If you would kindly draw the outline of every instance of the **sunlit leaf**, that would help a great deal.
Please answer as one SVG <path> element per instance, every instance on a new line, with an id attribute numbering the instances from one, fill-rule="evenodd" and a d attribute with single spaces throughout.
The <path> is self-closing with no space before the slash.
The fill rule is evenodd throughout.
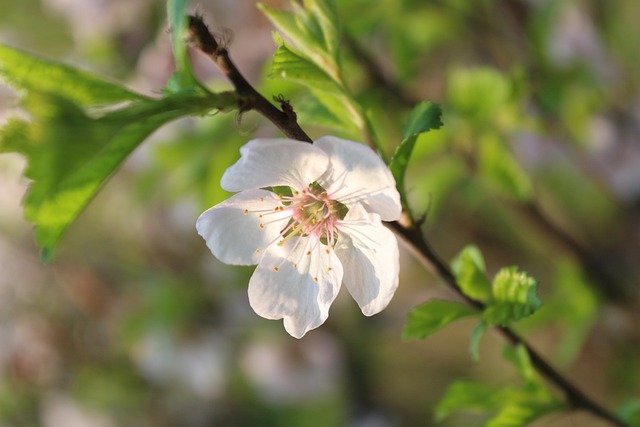
<path id="1" fill-rule="evenodd" d="M 58 62 L 40 58 L 36 56 L 8 46 L 0 44 L 0 76 L 9 84 L 19 90 L 33 90 L 54 93 L 78 104 L 84 106 L 116 103 L 126 101 L 147 99 L 146 97 L 130 91 L 120 85 L 109 82 L 88 72 Z"/>
<path id="2" fill-rule="evenodd" d="M 169 80 L 166 89 L 167 93 L 176 93 L 182 91 L 191 91 L 200 90 L 206 92 L 208 91 L 197 80 L 193 74 L 186 44 L 186 39 L 188 28 L 187 6 L 188 0 L 167 0 L 167 15 L 171 31 L 172 47 L 176 70 Z"/>
<path id="3" fill-rule="evenodd" d="M 43 258 L 48 258 L 62 235 L 107 179 L 122 162 L 143 140 L 164 123 L 185 115 L 203 113 L 216 107 L 235 103 L 234 99 L 175 96 L 157 100 L 148 100 L 132 103 L 98 117 L 90 116 L 80 107 L 66 98 L 50 94 L 31 93 L 25 99 L 25 107 L 33 116 L 30 122 L 15 120 L 9 123 L 0 133 L 0 152 L 12 151 L 22 153 L 27 157 L 28 166 L 24 174 L 33 181 L 24 200 L 25 217 L 36 225 L 36 239 L 42 250 Z"/>
<path id="4" fill-rule="evenodd" d="M 421 305 L 410 312 L 408 317 L 408 321 L 405 327 L 403 336 L 405 340 L 416 339 L 423 339 L 442 329 L 449 324 L 461 318 L 480 314 L 477 310 L 468 306 L 456 302 L 441 300 L 431 300 L 426 303 Z"/>
<path id="5" fill-rule="evenodd" d="M 258 7 L 280 32 L 292 42 L 302 55 L 306 57 L 338 82 L 339 71 L 336 42 L 338 25 L 332 22 L 332 15 L 338 16 L 331 11 L 331 6 L 323 1 L 316 3 L 316 0 L 309 2 L 313 7 L 306 8 L 294 2 L 289 3 L 294 11 L 288 11 L 270 7 L 260 3 Z"/>
<path id="6" fill-rule="evenodd" d="M 297 82 L 317 89 L 331 91 L 337 91 L 338 89 L 335 82 L 322 70 L 312 62 L 300 55 L 284 42 L 282 42 L 275 53 L 271 72 L 272 76 L 276 76 Z"/>
<path id="7" fill-rule="evenodd" d="M 491 284 L 485 273 L 485 264 L 482 254 L 478 248 L 472 244 L 463 249 L 459 255 L 451 261 L 451 267 L 456 277 L 456 281 L 465 295 L 477 301 L 486 302 L 490 300 L 492 295 Z"/>

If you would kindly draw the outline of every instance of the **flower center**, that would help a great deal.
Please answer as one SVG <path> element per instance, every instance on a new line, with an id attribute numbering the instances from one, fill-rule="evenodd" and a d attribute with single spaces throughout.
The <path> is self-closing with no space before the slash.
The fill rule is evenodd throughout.
<path id="1" fill-rule="evenodd" d="M 349 209 L 338 201 L 331 198 L 320 184 L 313 182 L 308 188 L 301 191 L 286 188 L 283 193 L 287 192 L 291 195 L 285 195 L 275 190 L 282 197 L 283 203 L 292 213 L 291 219 L 281 233 L 284 238 L 277 244 L 282 244 L 294 236 L 315 236 L 324 244 L 333 246 L 337 240 L 336 223 L 344 218 Z"/>

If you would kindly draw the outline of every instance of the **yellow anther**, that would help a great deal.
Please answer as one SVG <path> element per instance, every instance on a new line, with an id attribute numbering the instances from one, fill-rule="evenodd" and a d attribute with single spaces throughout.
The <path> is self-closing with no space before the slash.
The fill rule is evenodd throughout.
<path id="1" fill-rule="evenodd" d="M 293 268 L 297 268 L 297 264 L 295 262 L 293 265 Z"/>
<path id="2" fill-rule="evenodd" d="M 314 282 L 318 283 L 316 282 L 318 282 L 318 278 L 316 277 L 313 278 Z"/>
<path id="3" fill-rule="evenodd" d="M 311 251 L 307 251 L 306 255 L 309 255 L 307 256 L 311 255 Z"/>
<path id="4" fill-rule="evenodd" d="M 246 208 L 244 211 L 244 215 L 248 215 L 248 211 Z"/>
<path id="5" fill-rule="evenodd" d="M 262 230 L 264 227 L 265 226 L 261 223 L 260 222 L 259 226 Z"/>
<path id="6" fill-rule="evenodd" d="M 273 269 L 276 273 L 277 272 L 279 271 L 278 267 L 273 267 Z"/>

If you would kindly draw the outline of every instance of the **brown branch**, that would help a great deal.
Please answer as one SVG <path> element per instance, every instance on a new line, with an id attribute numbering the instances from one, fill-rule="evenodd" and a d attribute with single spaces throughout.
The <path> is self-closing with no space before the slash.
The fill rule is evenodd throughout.
<path id="1" fill-rule="evenodd" d="M 278 109 L 259 93 L 252 86 L 239 71 L 231 60 L 225 46 L 219 42 L 209 30 L 200 15 L 189 16 L 189 41 L 210 58 L 226 76 L 233 85 L 239 97 L 239 109 L 241 113 L 252 109 L 261 114 L 275 125 L 290 138 L 306 142 L 312 142 L 311 138 L 301 129 L 297 122 L 297 116 L 287 101 L 282 98 L 278 99 L 282 110 Z"/>
<path id="2" fill-rule="evenodd" d="M 298 125 L 294 111 L 285 99 L 279 98 L 283 111 L 276 108 L 254 89 L 239 72 L 230 59 L 227 50 L 218 43 L 199 16 L 189 16 L 191 42 L 211 58 L 232 83 L 243 100 L 240 106 L 241 111 L 255 110 L 277 126 L 288 137 L 306 142 L 312 142 L 308 135 Z M 567 380 L 523 339 L 507 326 L 495 328 L 513 345 L 522 345 L 527 349 L 532 363 L 545 378 L 563 392 L 570 407 L 587 411 L 619 427 L 629 427 L 625 423 L 587 396 L 575 386 Z M 471 306 L 480 310 L 484 309 L 484 304 L 465 295 L 457 283 L 452 272 L 428 243 L 414 220 L 408 213 L 404 211 L 402 222 L 397 221 L 388 223 L 389 227 L 405 241 L 434 274 L 438 277 L 458 296 Z"/>

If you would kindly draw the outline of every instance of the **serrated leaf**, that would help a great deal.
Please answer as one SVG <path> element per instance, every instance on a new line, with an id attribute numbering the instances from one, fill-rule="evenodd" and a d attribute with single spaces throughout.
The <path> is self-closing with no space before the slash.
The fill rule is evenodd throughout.
<path id="1" fill-rule="evenodd" d="M 451 301 L 439 300 L 432 300 L 419 306 L 410 312 L 408 316 L 408 320 L 403 333 L 403 338 L 407 340 L 416 339 L 423 339 L 442 329 L 449 324 L 461 318 L 480 314 L 477 310 L 465 305 Z"/>
<path id="2" fill-rule="evenodd" d="M 442 126 L 441 117 L 442 112 L 438 105 L 428 102 L 422 102 L 415 107 L 410 114 L 408 121 L 403 133 L 404 137 L 392 157 L 390 162 L 389 167 L 395 179 L 397 188 L 400 193 L 403 203 L 407 208 L 404 180 L 409 161 L 419 134 L 427 132 L 431 130 L 438 129 Z"/>
<path id="3" fill-rule="evenodd" d="M 440 128 L 443 124 L 441 119 L 442 113 L 441 107 L 437 104 L 432 103 L 427 101 L 423 101 L 416 106 L 411 112 L 403 132 L 403 139 L 411 136 L 416 135 Z"/>
<path id="4" fill-rule="evenodd" d="M 339 90 L 334 81 L 323 71 L 312 62 L 299 54 L 283 41 L 274 55 L 271 75 L 294 81 L 311 87 L 316 89 L 335 92 Z"/>
<path id="5" fill-rule="evenodd" d="M 493 296 L 491 304 L 489 304 L 483 313 L 483 319 L 491 325 L 506 325 L 532 315 L 536 311 L 540 308 L 542 304 L 536 293 L 537 289 L 537 281 L 524 272 L 520 272 L 515 266 L 501 269 L 495 276 L 492 286 L 492 292 Z"/>
<path id="6" fill-rule="evenodd" d="M 144 96 L 128 90 L 120 85 L 109 82 L 92 74 L 59 62 L 44 59 L 11 47 L 0 44 L 0 76 L 10 85 L 18 89 L 55 93 L 83 106 L 115 103 L 119 102 L 148 99 Z"/>
<path id="7" fill-rule="evenodd" d="M 0 132 L 0 151 L 14 151 L 26 155 L 28 164 L 25 175 L 33 181 L 24 200 L 25 217 L 36 225 L 36 240 L 42 249 L 43 258 L 50 256 L 61 236 L 118 166 L 143 140 L 164 123 L 182 116 L 205 112 L 217 106 L 235 105 L 235 99 L 174 96 L 156 100 L 147 100 L 133 103 L 98 117 L 91 116 L 70 100 L 56 95 L 39 93 L 31 93 L 25 100 L 25 106 L 32 115 L 31 122 L 13 120 Z"/>
<path id="8" fill-rule="evenodd" d="M 475 245 L 468 245 L 460 253 L 457 257 L 452 260 L 451 265 L 453 271 L 456 277 L 456 281 L 465 295 L 477 301 L 486 302 L 490 300 L 492 296 L 491 284 L 485 273 L 485 263 L 481 252 Z"/>
<path id="9" fill-rule="evenodd" d="M 522 201 L 530 200 L 533 194 L 533 187 L 527 174 L 513 156 L 499 140 L 493 135 L 487 134 L 479 141 L 479 171 L 480 175 L 490 186 L 504 195 Z"/>

